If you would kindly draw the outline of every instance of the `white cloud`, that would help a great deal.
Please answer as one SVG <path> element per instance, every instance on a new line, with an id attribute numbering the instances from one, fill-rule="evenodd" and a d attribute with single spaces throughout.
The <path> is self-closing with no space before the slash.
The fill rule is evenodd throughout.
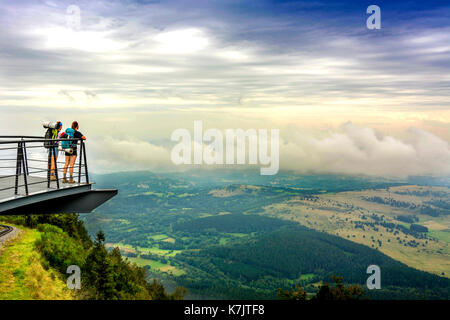
<path id="1" fill-rule="evenodd" d="M 158 44 L 157 51 L 163 54 L 174 54 L 181 55 L 185 54 L 194 53 L 204 49 L 208 46 L 209 41 L 202 31 L 198 29 L 192 28 L 184 29 L 165 32 L 162 32 L 156 35 L 154 39 Z"/>
<path id="2" fill-rule="evenodd" d="M 402 139 L 378 133 L 373 129 L 348 123 L 338 129 L 320 137 L 310 132 L 302 132 L 298 131 L 292 136 L 292 131 L 286 132 L 281 131 L 280 156 L 281 170 L 292 170 L 302 173 L 324 173 L 380 176 L 401 178 L 417 175 L 437 175 L 441 176 L 450 175 L 450 147 L 447 142 L 428 132 L 417 129 L 410 129 L 408 139 Z M 157 168 L 168 170 L 180 169 L 171 162 L 170 154 L 172 145 L 168 142 L 162 145 L 157 145 L 137 139 L 117 138 L 106 137 L 102 138 L 97 137 L 90 140 L 89 144 L 90 156 L 93 160 L 91 164 L 98 172 L 121 170 L 151 170 Z"/>
<path id="3" fill-rule="evenodd" d="M 109 137 L 96 138 L 94 136 L 89 142 L 89 155 L 92 160 L 89 166 L 96 172 L 109 172 L 125 170 L 138 170 L 140 169 L 151 170 L 162 166 L 167 168 L 170 160 L 170 153 L 166 148 L 149 143 L 141 140 L 133 139 L 128 140 Z"/>
<path id="4" fill-rule="evenodd" d="M 334 132 L 325 137 L 318 138 L 308 134 L 297 133 L 292 139 L 281 145 L 280 153 L 282 168 L 296 170 L 303 172 L 350 174 L 362 174 L 379 176 L 406 177 L 410 175 L 450 175 L 450 148 L 447 142 L 428 132 L 417 129 L 410 129 L 409 143 L 391 136 L 377 134 L 375 130 L 365 127 L 361 127 L 346 123 L 339 132 Z"/>
<path id="5" fill-rule="evenodd" d="M 96 53 L 107 53 L 125 48 L 129 44 L 125 41 L 119 41 L 112 39 L 111 32 L 103 31 L 78 31 L 65 27 L 50 27 L 52 28 L 36 29 L 30 33 L 41 39 L 43 45 L 38 50 L 59 50 L 57 49 L 73 50 Z"/>

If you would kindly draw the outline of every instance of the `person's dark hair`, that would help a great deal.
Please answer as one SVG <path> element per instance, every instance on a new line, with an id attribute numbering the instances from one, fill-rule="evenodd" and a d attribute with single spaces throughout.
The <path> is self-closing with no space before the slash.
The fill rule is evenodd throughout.
<path id="1" fill-rule="evenodd" d="M 72 123 L 72 127 L 71 125 L 72 129 L 74 129 L 75 130 L 78 126 L 78 122 L 77 121 L 73 121 Z"/>

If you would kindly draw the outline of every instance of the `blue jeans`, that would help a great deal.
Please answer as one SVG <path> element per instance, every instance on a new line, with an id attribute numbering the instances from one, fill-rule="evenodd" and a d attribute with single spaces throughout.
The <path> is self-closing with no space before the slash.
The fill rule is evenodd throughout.
<path id="1" fill-rule="evenodd" d="M 51 155 L 57 157 L 58 157 L 58 147 L 53 147 L 48 149 L 49 155 Z M 53 148 L 54 152 L 53 153 L 51 152 Z"/>

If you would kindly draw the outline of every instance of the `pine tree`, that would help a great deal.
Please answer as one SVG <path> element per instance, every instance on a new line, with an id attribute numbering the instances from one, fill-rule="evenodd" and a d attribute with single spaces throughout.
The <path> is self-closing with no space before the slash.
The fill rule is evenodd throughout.
<path id="1" fill-rule="evenodd" d="M 104 246 L 105 237 L 102 231 L 98 231 L 92 250 L 86 260 L 86 269 L 91 270 L 88 273 L 87 280 L 88 284 L 95 290 L 95 299 L 100 300 L 106 300 L 113 299 L 115 296 L 112 268 L 108 258 L 108 254 Z"/>

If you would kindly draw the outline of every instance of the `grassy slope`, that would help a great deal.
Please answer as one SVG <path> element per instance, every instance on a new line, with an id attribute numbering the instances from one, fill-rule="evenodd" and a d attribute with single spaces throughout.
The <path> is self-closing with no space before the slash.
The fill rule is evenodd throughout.
<path id="1" fill-rule="evenodd" d="M 45 270 L 41 264 L 42 258 L 40 254 L 35 247 L 35 241 L 40 237 L 40 233 L 36 230 L 24 228 L 20 226 L 21 232 L 17 237 L 3 245 L 0 249 L 0 300 L 43 300 L 47 299 L 51 300 L 60 299 L 68 300 L 73 299 L 72 292 L 66 286 L 59 273 L 51 269 Z"/>

